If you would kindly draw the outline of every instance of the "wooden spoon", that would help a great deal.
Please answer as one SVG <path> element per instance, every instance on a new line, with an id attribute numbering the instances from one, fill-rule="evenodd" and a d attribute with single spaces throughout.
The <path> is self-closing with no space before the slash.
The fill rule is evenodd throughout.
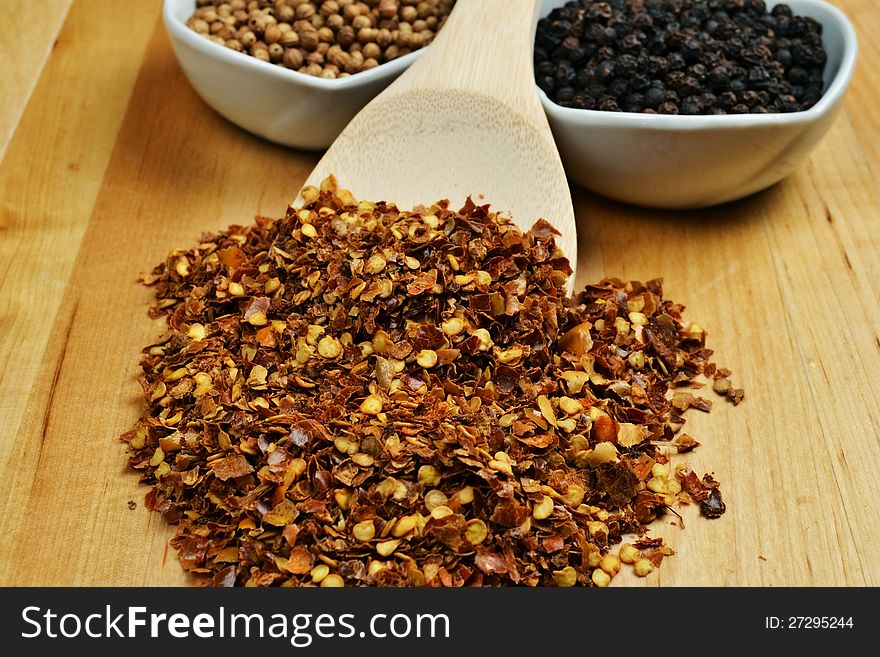
<path id="1" fill-rule="evenodd" d="M 539 0 L 459 0 L 443 28 L 421 58 L 357 114 L 324 155 L 306 182 L 314 186 L 331 173 L 359 199 L 392 201 L 403 209 L 447 198 L 456 209 L 470 195 L 509 215 L 520 228 L 527 231 L 539 217 L 547 220 L 562 234 L 556 242 L 575 268 L 577 261 L 577 242 L 573 208 L 566 178 L 545 114 L 536 93 L 532 61 L 532 45 Z"/>

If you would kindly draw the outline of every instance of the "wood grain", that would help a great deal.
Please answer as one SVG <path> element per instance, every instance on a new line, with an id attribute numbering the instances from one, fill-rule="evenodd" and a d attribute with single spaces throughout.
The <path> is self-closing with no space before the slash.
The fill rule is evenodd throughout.
<path id="1" fill-rule="evenodd" d="M 162 330 L 144 314 L 149 295 L 134 280 L 174 247 L 192 244 L 200 232 L 250 220 L 255 213 L 278 215 L 315 164 L 316 156 L 285 150 L 253 138 L 216 116 L 199 100 L 180 73 L 158 20 L 159 4 L 76 0 L 0 165 L 0 579 L 0 584 L 181 584 L 186 579 L 166 545 L 170 530 L 141 506 L 144 490 L 124 468 L 124 452 L 116 437 L 138 416 L 140 390 L 135 380 L 138 349 Z M 880 530 L 875 499 L 880 477 L 871 460 L 880 445 L 880 398 L 873 382 L 880 363 L 880 195 L 874 173 L 880 166 L 880 121 L 871 110 L 880 99 L 880 53 L 870 38 L 880 26 L 880 10 L 872 0 L 838 0 L 860 31 L 862 55 L 843 114 L 807 164 L 779 185 L 753 197 L 720 208 L 689 212 L 660 212 L 626 207 L 575 189 L 574 202 L 579 225 L 579 279 L 664 276 L 669 296 L 688 305 L 687 316 L 706 326 L 719 362 L 733 369 L 748 396 L 736 409 L 718 400 L 712 413 L 691 416 L 686 430 L 704 444 L 688 458 L 696 469 L 713 471 L 722 482 L 729 513 L 711 523 L 686 512 L 684 531 L 664 520 L 656 528 L 678 552 L 645 581 L 621 575 L 614 583 L 641 585 L 880 585 Z"/>
<path id="2" fill-rule="evenodd" d="M 30 0 L 5 0 L 3 7 L 3 26 L 0 33 L 0 78 L 2 82 L 3 100 L 0 104 L 0 160 L 3 155 L 47 58 L 53 47 L 55 39 L 63 23 L 72 0 L 47 0 L 37 3 Z"/>
<path id="3" fill-rule="evenodd" d="M 3 500 L 22 500 L 21 490 L 29 490 L 37 468 L 54 397 L 54 382 L 60 370 L 65 332 L 71 321 L 70 311 L 59 310 L 77 284 L 69 277 L 96 197 L 103 184 L 103 177 L 158 8 L 143 5 L 129 11 L 117 3 L 89 1 L 73 7 L 0 166 L 0 363 L 0 413 L 3 439 L 0 443 L 0 461 L 4 475 L 0 484 Z M 3 514 L 0 544 L 5 545 L 22 529 L 23 506 L 15 505 Z M 121 33 L 119 23 L 133 19 L 141 27 Z M 2 573 L 10 562 L 2 559 Z"/>

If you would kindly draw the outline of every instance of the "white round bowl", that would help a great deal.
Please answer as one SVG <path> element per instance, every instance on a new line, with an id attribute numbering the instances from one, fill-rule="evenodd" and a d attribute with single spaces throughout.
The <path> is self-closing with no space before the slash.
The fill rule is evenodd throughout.
<path id="1" fill-rule="evenodd" d="M 709 206 L 741 198 L 773 185 L 800 165 L 831 126 L 850 82 L 857 57 L 857 38 L 853 27 L 841 11 L 822 0 L 786 0 L 795 14 L 813 17 L 823 25 L 822 40 L 828 56 L 824 74 L 825 91 L 819 102 L 807 111 L 788 113 L 705 116 L 655 115 L 575 109 L 559 106 L 538 90 L 569 178 L 577 183 L 600 194 L 627 203 L 660 208 L 692 208 Z M 564 5 L 567 0 L 545 0 L 540 16 L 545 17 L 552 9 Z M 780 2 L 768 0 L 768 8 Z"/>
<path id="2" fill-rule="evenodd" d="M 320 149 L 328 147 L 356 113 L 406 69 L 422 52 L 418 50 L 369 70 L 342 79 L 324 79 L 304 74 L 228 49 L 191 30 L 185 23 L 195 10 L 195 0 L 164 0 L 163 19 L 175 54 L 188 80 L 205 102 L 224 117 L 248 131 L 280 144 L 306 149 Z"/>

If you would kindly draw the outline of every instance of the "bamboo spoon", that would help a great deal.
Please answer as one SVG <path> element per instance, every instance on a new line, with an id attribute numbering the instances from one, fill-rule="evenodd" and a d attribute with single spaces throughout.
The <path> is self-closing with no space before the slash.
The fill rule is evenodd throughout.
<path id="1" fill-rule="evenodd" d="M 575 268 L 578 259 L 574 214 L 566 178 L 547 120 L 535 90 L 532 63 L 533 32 L 539 0 L 459 0 L 443 28 L 422 57 L 370 103 L 345 128 L 310 175 L 307 184 L 316 185 L 329 174 L 335 174 L 341 186 L 350 189 L 358 199 L 386 200 L 406 209 L 447 197 L 457 209 L 469 195 L 510 216 L 525 231 L 539 218 L 547 219 L 562 234 L 556 242 Z"/>

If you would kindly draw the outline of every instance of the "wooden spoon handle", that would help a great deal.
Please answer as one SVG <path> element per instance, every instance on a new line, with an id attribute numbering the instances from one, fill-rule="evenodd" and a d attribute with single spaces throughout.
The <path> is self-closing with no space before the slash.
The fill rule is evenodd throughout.
<path id="1" fill-rule="evenodd" d="M 428 89 L 456 89 L 474 92 L 493 97 L 506 103 L 539 125 L 546 125 L 544 113 L 536 94 L 532 61 L 535 21 L 541 0 L 458 0 L 444 27 L 440 30 L 431 47 L 386 91 L 391 94 Z"/>

